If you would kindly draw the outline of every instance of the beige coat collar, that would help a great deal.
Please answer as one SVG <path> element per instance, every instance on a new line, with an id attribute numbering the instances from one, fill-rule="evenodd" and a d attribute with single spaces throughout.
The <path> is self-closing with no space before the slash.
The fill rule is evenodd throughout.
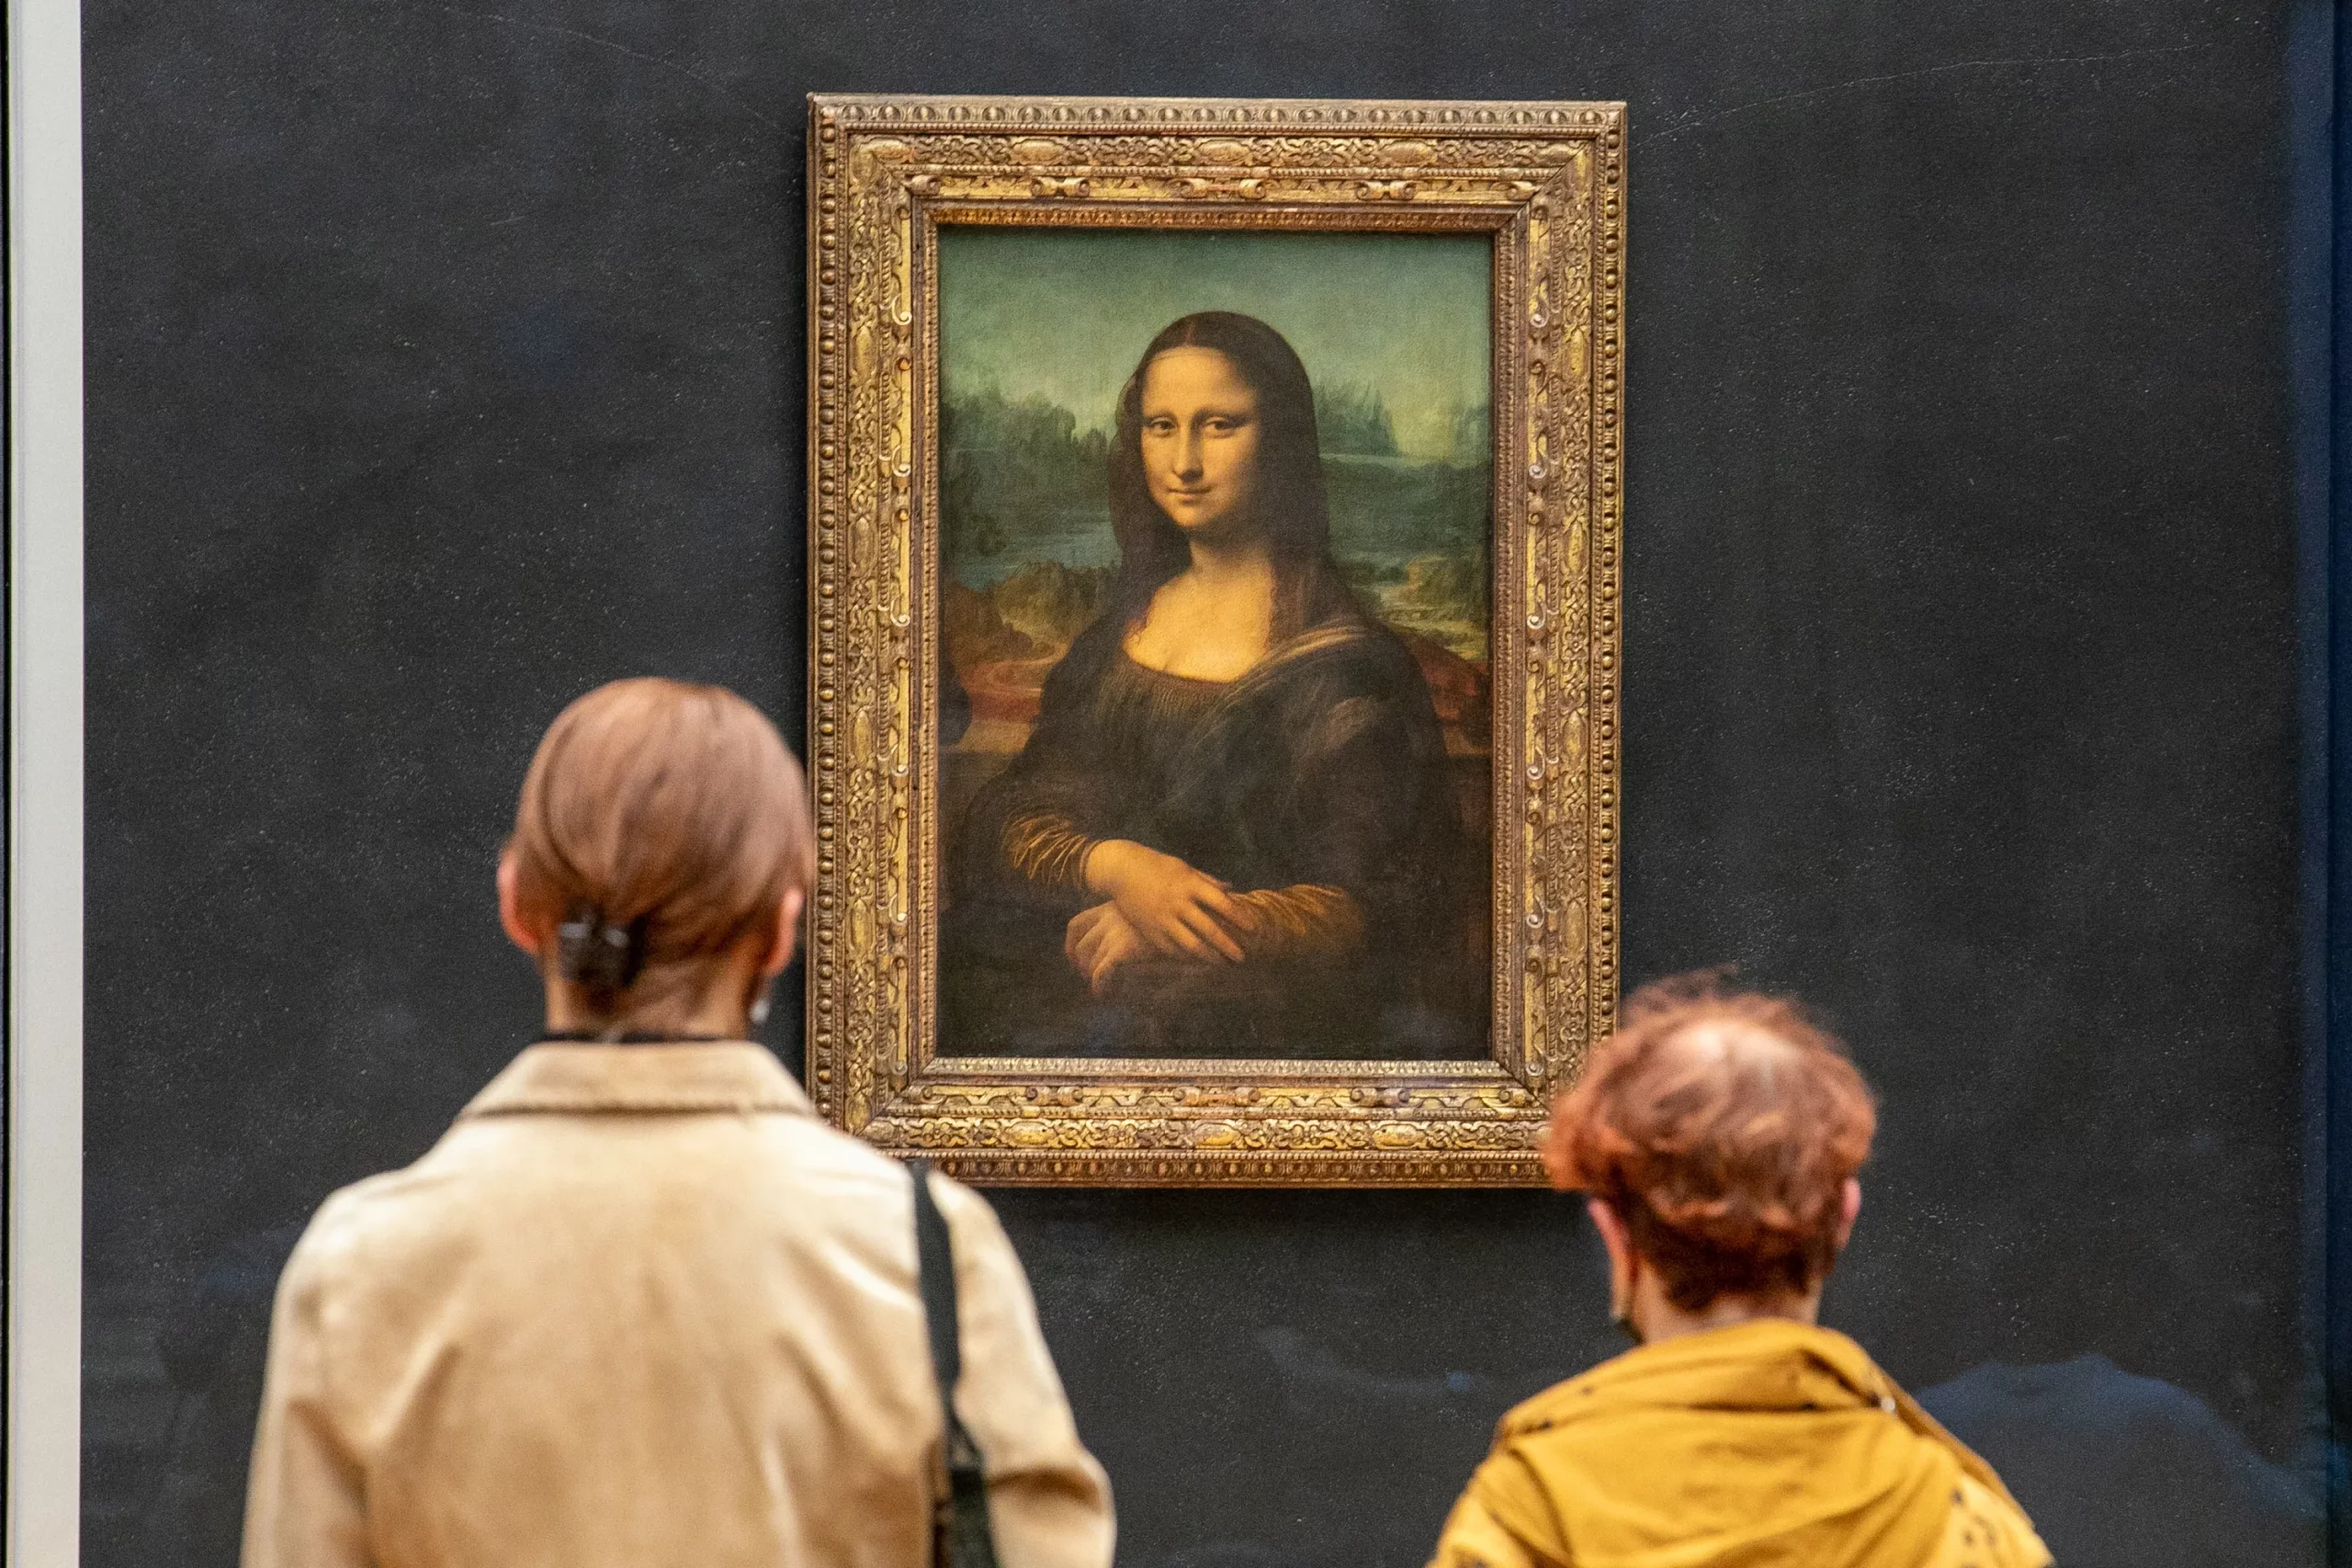
<path id="1" fill-rule="evenodd" d="M 644 1113 L 781 1111 L 813 1115 L 810 1101 L 768 1049 L 747 1041 L 648 1045 L 544 1043 L 528 1047 L 479 1093 L 461 1114 L 461 1118 L 523 1113 L 636 1112 Z"/>

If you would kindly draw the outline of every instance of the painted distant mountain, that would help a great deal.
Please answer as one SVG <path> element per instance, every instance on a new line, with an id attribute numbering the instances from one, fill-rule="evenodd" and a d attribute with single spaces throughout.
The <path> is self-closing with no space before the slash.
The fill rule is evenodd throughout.
<path id="1" fill-rule="evenodd" d="M 1389 457 L 1400 455 L 1391 416 L 1378 391 L 1350 383 L 1317 390 L 1315 398 L 1318 442 L 1326 454 Z"/>

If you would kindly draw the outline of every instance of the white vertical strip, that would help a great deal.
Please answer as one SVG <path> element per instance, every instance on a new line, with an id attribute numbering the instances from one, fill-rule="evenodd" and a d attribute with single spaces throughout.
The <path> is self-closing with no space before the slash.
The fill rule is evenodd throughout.
<path id="1" fill-rule="evenodd" d="M 13 1568 L 69 1568 L 78 1560 L 83 964 L 83 428 L 80 13 L 78 0 L 8 0 L 7 14 L 10 487 L 7 997 L 6 1562 Z"/>

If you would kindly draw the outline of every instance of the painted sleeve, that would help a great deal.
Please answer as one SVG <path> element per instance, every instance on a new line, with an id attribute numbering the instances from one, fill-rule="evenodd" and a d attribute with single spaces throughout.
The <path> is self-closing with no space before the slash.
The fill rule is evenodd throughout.
<path id="1" fill-rule="evenodd" d="M 1435 906 L 1452 906 L 1459 897 L 1454 883 L 1467 850 L 1441 728 L 1419 670 L 1399 651 L 1394 659 L 1366 658 L 1336 664 L 1318 680 L 1300 680 L 1293 695 L 1295 840 L 1290 847 L 1291 881 L 1343 889 L 1353 900 L 1374 942 L 1395 939 L 1398 926 L 1419 930 Z"/>
<path id="2" fill-rule="evenodd" d="M 1004 890 L 1080 897 L 1085 852 L 1102 838 L 1114 835 L 1117 783 L 1107 774 L 1086 716 L 1102 633 L 1090 630 L 1046 679 L 1038 719 L 1022 750 L 976 794 L 967 808 L 949 870 L 958 897 L 976 897 Z"/>
<path id="3" fill-rule="evenodd" d="M 1251 914 L 1253 924 L 1237 935 L 1251 960 L 1287 962 L 1351 956 L 1364 942 L 1364 923 L 1360 908 L 1345 890 L 1300 883 L 1288 887 L 1236 893 L 1231 897 Z"/>
<path id="4" fill-rule="evenodd" d="M 1007 822 L 1003 836 L 1004 862 L 1014 874 L 1039 886 L 1059 891 L 1081 893 L 1086 891 L 1084 870 L 1087 853 L 1101 840 L 1080 830 L 1065 812 L 1048 807 L 1016 814 Z"/>

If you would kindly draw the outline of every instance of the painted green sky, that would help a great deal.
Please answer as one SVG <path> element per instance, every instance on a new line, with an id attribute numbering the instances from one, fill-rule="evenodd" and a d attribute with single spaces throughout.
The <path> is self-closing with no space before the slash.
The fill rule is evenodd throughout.
<path id="1" fill-rule="evenodd" d="M 1408 455 L 1446 456 L 1453 414 L 1488 400 L 1491 244 L 1484 236 L 1048 230 L 949 226 L 939 235 L 943 391 L 950 398 L 994 388 L 1012 400 L 1039 394 L 1072 411 L 1082 427 L 1110 428 L 1118 390 L 1148 340 L 1170 321 L 1197 310 L 1230 310 L 1264 319 L 1292 343 L 1318 387 L 1354 383 L 1376 389 L 1387 404 L 1398 443 Z"/>

